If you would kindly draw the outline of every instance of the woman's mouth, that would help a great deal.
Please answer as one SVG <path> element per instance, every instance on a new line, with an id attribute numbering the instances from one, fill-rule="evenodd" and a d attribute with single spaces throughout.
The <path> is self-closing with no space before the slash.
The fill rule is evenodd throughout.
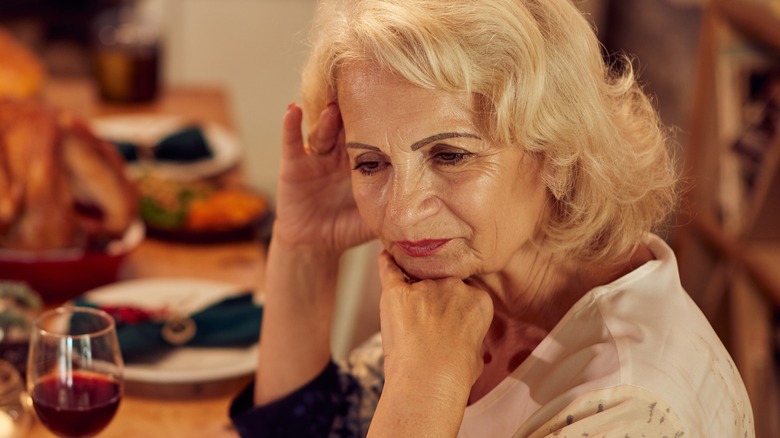
<path id="1" fill-rule="evenodd" d="M 404 241 L 395 243 L 406 254 L 413 257 L 424 257 L 433 255 L 439 251 L 444 245 L 450 241 L 450 239 L 443 239 L 439 240 L 423 240 L 415 242 Z"/>

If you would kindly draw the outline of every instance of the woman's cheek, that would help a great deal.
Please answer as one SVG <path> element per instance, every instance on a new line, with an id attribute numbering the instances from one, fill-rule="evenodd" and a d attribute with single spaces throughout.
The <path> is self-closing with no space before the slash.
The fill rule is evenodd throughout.
<path id="1" fill-rule="evenodd" d="M 378 178 L 373 178 L 373 181 L 367 181 L 360 177 L 353 177 L 352 183 L 353 193 L 360 215 L 375 235 L 381 237 L 381 232 L 383 220 L 385 215 L 386 197 L 386 191 L 381 182 Z"/>

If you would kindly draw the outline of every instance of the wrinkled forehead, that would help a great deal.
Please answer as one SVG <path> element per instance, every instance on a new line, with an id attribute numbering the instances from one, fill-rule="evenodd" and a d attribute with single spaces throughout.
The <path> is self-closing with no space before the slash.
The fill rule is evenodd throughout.
<path id="1" fill-rule="evenodd" d="M 338 82 L 338 101 L 348 134 L 368 134 L 373 130 L 413 132 L 420 130 L 428 131 L 438 129 L 466 129 L 473 132 L 475 130 L 469 96 L 464 92 L 450 92 L 443 90 L 427 88 L 413 84 L 393 73 L 369 68 L 353 68 L 344 71 Z"/>
<path id="2" fill-rule="evenodd" d="M 503 141 L 492 136 L 485 121 L 486 117 L 491 117 L 492 111 L 485 111 L 478 98 L 464 91 L 453 92 L 445 90 L 420 86 L 412 83 L 394 72 L 363 65 L 356 65 L 342 71 L 338 78 L 338 100 L 348 141 L 373 143 L 410 145 L 424 138 L 447 132 L 467 133 L 486 142 L 485 147 L 523 147 L 520 143 Z"/>
<path id="3" fill-rule="evenodd" d="M 335 90 L 332 91 L 337 95 L 347 92 L 352 94 L 357 93 L 369 93 L 376 90 L 389 87 L 402 88 L 413 88 L 417 86 L 396 72 L 367 63 L 355 63 L 341 66 L 335 71 Z"/>

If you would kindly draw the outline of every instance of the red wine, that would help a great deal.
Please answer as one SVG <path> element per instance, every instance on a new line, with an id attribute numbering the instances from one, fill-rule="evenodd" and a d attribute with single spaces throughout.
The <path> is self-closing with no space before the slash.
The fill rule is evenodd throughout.
<path id="1" fill-rule="evenodd" d="M 73 372 L 72 381 L 61 380 L 60 375 L 46 375 L 35 384 L 32 393 L 33 405 L 42 423 L 52 432 L 62 437 L 87 437 L 95 435 L 108 425 L 116 412 L 121 398 L 121 386 L 119 382 L 111 377 L 85 372 Z"/>

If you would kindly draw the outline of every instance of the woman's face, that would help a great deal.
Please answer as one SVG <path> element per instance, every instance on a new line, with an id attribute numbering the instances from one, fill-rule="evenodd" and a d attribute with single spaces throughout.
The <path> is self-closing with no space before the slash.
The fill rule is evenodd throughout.
<path id="1" fill-rule="evenodd" d="M 496 144 L 480 137 L 471 117 L 468 95 L 419 88 L 385 73 L 357 67 L 342 71 L 338 85 L 338 99 L 345 127 L 346 145 L 352 170 L 353 193 L 362 216 L 405 272 L 418 279 L 449 277 L 465 278 L 476 275 L 498 272 L 529 242 L 546 207 L 546 191 L 542 179 L 540 163 L 518 147 Z"/>

